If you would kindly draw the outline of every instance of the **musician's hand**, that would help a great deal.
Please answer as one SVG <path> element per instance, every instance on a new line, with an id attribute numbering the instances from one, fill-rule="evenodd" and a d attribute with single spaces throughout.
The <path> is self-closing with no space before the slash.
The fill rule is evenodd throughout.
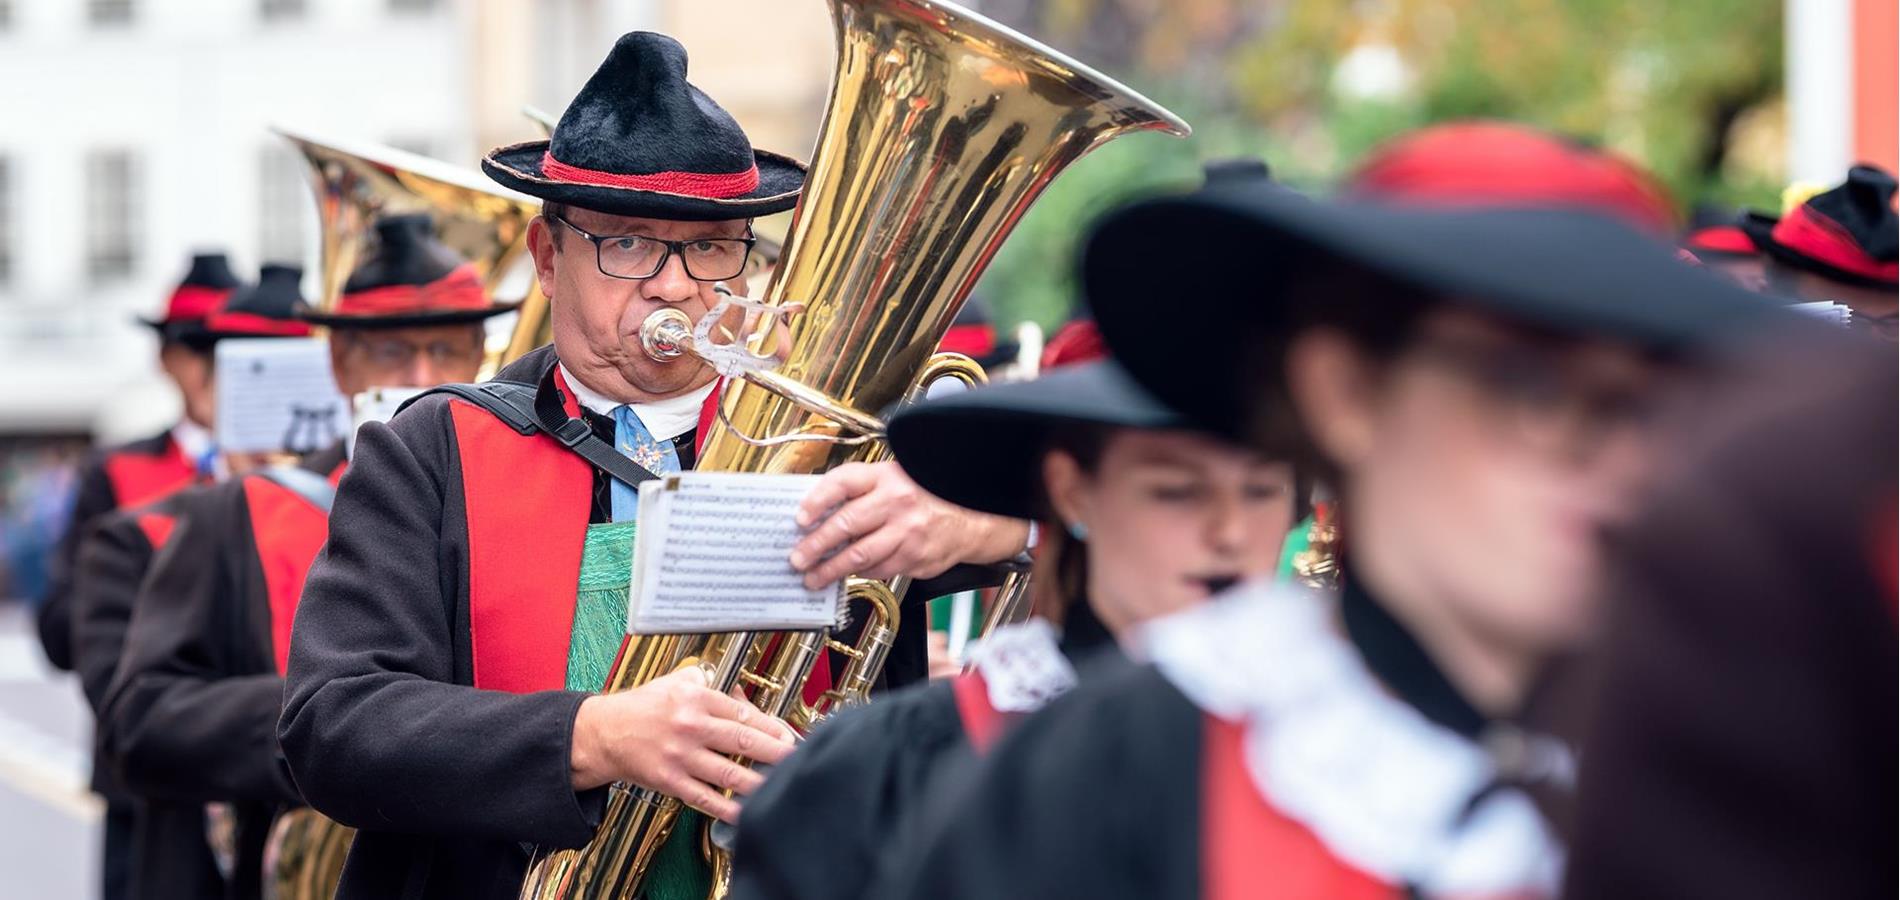
<path id="1" fill-rule="evenodd" d="M 937 576 L 957 563 L 988 563 L 1007 559 L 1024 549 L 1029 531 L 1026 522 L 980 513 L 951 505 L 918 487 L 895 462 L 843 464 L 827 473 L 802 502 L 797 517 L 799 526 L 812 528 L 791 553 L 792 567 L 806 573 L 806 586 L 816 588 L 849 575 L 886 579 L 901 575 L 924 578 Z"/>
<path id="2" fill-rule="evenodd" d="M 722 791 L 745 795 L 756 789 L 764 776 L 728 758 L 731 754 L 770 764 L 780 762 L 793 748 L 794 734 L 788 726 L 746 702 L 710 689 L 702 669 L 689 667 L 626 691 L 595 696 L 583 701 L 576 718 L 571 751 L 572 782 L 576 790 L 586 790 L 616 781 L 625 781 L 678 798 L 694 808 L 727 822 L 736 822 L 740 805 Z"/>

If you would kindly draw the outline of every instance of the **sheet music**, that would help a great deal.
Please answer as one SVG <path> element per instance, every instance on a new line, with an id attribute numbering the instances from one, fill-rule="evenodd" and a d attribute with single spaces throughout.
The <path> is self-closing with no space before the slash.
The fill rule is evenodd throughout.
<path id="1" fill-rule="evenodd" d="M 813 630 L 832 626 L 841 597 L 841 583 L 810 591 L 789 562 L 789 554 L 803 533 L 793 520 L 797 507 L 819 476 L 687 472 L 641 484 L 628 627 L 634 633 L 717 632 L 751 630 Z"/>
<path id="2" fill-rule="evenodd" d="M 235 452 L 279 452 L 307 453 L 327 447 L 344 437 L 351 421 L 347 400 L 336 390 L 327 344 L 319 339 L 259 338 L 221 340 L 215 350 L 217 417 L 217 439 L 221 450 Z"/>

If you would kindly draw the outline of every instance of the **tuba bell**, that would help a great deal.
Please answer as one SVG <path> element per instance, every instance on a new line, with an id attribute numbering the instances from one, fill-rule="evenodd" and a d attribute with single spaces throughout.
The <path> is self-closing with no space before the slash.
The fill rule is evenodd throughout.
<path id="1" fill-rule="evenodd" d="M 1014 224 L 1063 168 L 1112 137 L 1143 129 L 1186 135 L 1188 126 L 1162 107 L 1074 61 L 980 16 L 939 0 L 829 0 L 839 53 L 815 153 L 778 268 L 750 322 L 759 330 L 734 336 L 731 345 L 772 346 L 773 367 L 746 370 L 729 384 L 699 456 L 699 471 L 818 473 L 847 462 L 884 458 L 882 413 L 943 376 L 979 382 L 982 370 L 966 357 L 934 352 L 956 313 Z M 844 644 L 825 632 L 634 635 L 625 643 L 604 690 L 626 690 L 687 664 L 703 666 L 717 691 L 741 686 L 751 703 L 799 728 L 808 728 L 835 708 L 865 702 L 895 637 L 903 583 L 850 579 L 847 593 L 869 611 L 855 644 Z M 681 801 L 629 785 L 614 785 L 598 833 L 585 848 L 537 853 L 520 895 L 525 899 L 638 897 L 652 861 L 680 818 Z M 652 355 L 713 354 L 682 321 L 647 328 Z M 820 652 L 845 661 L 830 690 L 812 704 L 801 696 Z M 714 868 L 714 896 L 724 896 L 730 857 L 706 829 L 698 842 Z"/>
<path id="2" fill-rule="evenodd" d="M 375 222 L 386 216 L 427 212 L 432 217 L 437 239 L 474 266 L 487 294 L 494 297 L 525 256 L 528 224 L 539 212 L 539 201 L 491 183 L 478 172 L 394 148 L 316 136 L 278 126 L 273 130 L 293 144 L 308 165 L 321 226 L 318 308 L 333 308 L 352 270 L 374 250 Z M 482 368 L 485 378 L 502 364 L 545 342 L 547 302 L 534 278 L 528 278 L 527 291 L 505 348 L 495 348 Z"/>
<path id="3" fill-rule="evenodd" d="M 431 215 L 438 239 L 473 265 L 491 297 L 525 251 L 528 222 L 538 213 L 538 201 L 488 183 L 477 173 L 397 149 L 316 137 L 278 127 L 273 130 L 293 144 L 307 164 L 320 218 L 319 309 L 333 309 L 352 270 L 374 251 L 375 223 L 384 216 L 423 213 Z M 263 890 L 266 900 L 326 900 L 334 896 L 354 831 L 307 807 L 286 810 L 273 821 L 264 852 Z M 520 313 L 512 342 L 536 338 L 545 320 L 546 300 L 532 286 Z M 494 368 L 493 353 L 486 369 Z"/>

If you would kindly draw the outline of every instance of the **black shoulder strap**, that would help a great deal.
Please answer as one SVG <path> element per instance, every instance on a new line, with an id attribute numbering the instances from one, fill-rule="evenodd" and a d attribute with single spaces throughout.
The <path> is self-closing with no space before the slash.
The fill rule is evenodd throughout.
<path id="1" fill-rule="evenodd" d="M 450 384 L 434 387 L 405 402 L 402 408 L 429 394 L 444 393 L 457 397 L 486 410 L 522 435 L 544 432 L 602 472 L 631 486 L 658 477 L 618 452 L 612 445 L 596 436 L 585 421 L 567 415 L 554 384 L 554 367 L 550 364 L 538 386 L 515 381 L 491 381 L 478 384 Z"/>
<path id="2" fill-rule="evenodd" d="M 332 510 L 337 490 L 326 477 L 299 466 L 279 466 L 260 471 L 259 475 L 298 496 L 327 516 Z"/>
<path id="3" fill-rule="evenodd" d="M 398 408 L 398 413 L 424 397 L 434 394 L 446 394 L 462 399 L 491 413 L 521 435 L 532 435 L 538 430 L 534 413 L 534 385 L 510 381 L 490 381 L 478 384 L 444 384 L 427 389 L 405 401 Z"/>
<path id="4" fill-rule="evenodd" d="M 554 383 L 554 366 L 549 366 L 533 396 L 534 423 L 543 431 L 586 460 L 597 469 L 628 485 L 636 485 L 659 477 L 623 455 L 609 443 L 600 439 L 584 420 L 567 415 Z"/>

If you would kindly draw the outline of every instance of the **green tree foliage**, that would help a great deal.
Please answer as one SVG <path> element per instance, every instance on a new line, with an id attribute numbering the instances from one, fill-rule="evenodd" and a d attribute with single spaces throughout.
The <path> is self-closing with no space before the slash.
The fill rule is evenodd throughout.
<path id="1" fill-rule="evenodd" d="M 1703 200 L 1771 207 L 1779 186 L 1772 178 L 1738 178 L 1730 154 L 1732 127 L 1740 115 L 1774 101 L 1782 85 L 1782 0 L 990 0 L 984 11 L 1110 72 L 1182 114 L 1197 130 L 1188 142 L 1141 134 L 1110 143 L 1060 177 L 1004 247 L 981 288 L 1004 324 L 1027 319 L 1053 325 L 1067 314 L 1073 292 L 1071 272 L 1078 238 L 1099 212 L 1134 194 L 1195 183 L 1201 160 L 1238 155 L 1260 155 L 1272 163 L 1276 177 L 1304 187 L 1322 187 L 1380 142 L 1427 123 L 1474 117 L 1504 118 L 1551 128 L 1616 150 L 1652 170 L 1684 207 Z"/>

